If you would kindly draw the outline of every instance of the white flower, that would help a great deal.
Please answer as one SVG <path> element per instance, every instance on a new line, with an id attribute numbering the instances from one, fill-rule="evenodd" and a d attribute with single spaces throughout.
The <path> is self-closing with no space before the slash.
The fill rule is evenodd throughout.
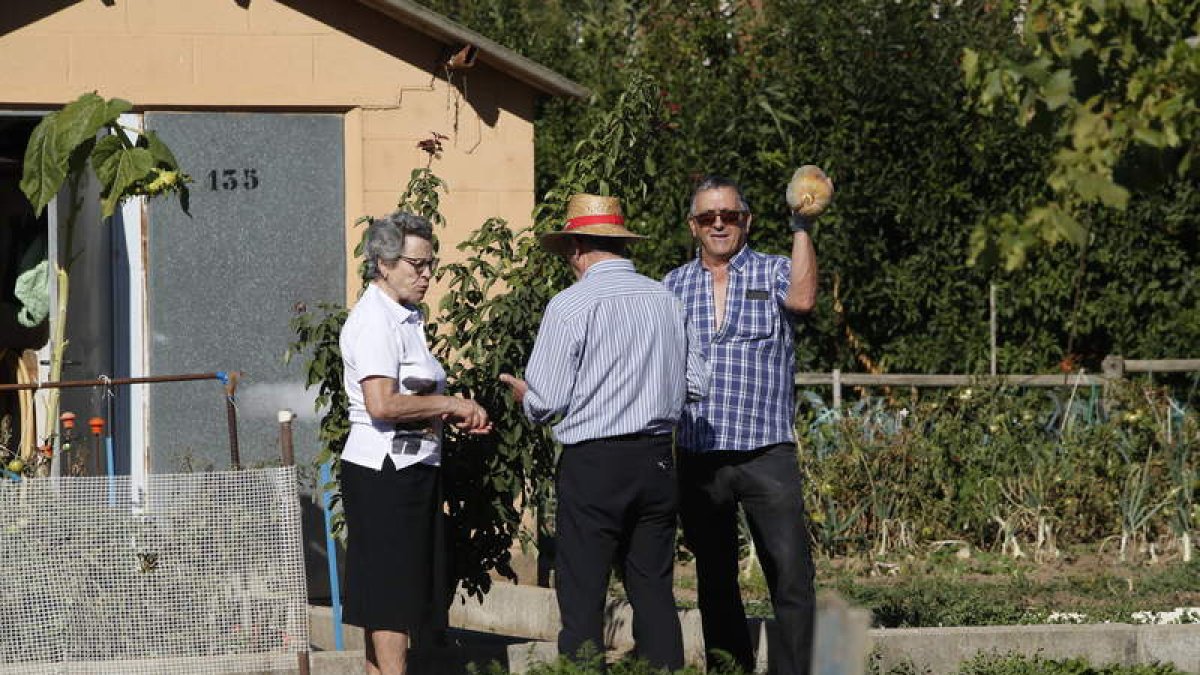
<path id="1" fill-rule="evenodd" d="M 1086 615 L 1075 612 L 1052 612 L 1046 619 L 1047 623 L 1083 624 L 1086 620 Z"/>
<path id="2" fill-rule="evenodd" d="M 1165 624 L 1193 623 L 1200 619 L 1200 608 L 1194 607 L 1178 607 L 1172 611 L 1158 612 L 1148 611 L 1134 612 L 1131 616 L 1135 623 L 1160 625 Z"/>

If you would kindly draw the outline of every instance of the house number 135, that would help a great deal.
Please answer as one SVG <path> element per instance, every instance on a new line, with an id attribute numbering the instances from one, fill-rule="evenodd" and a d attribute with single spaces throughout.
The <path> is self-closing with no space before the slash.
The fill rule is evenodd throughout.
<path id="1" fill-rule="evenodd" d="M 243 169 L 229 169 L 211 170 L 208 174 L 209 186 L 211 190 L 234 190 L 238 189 L 253 190 L 259 187 L 260 181 L 257 175 L 257 169 L 251 168 Z"/>

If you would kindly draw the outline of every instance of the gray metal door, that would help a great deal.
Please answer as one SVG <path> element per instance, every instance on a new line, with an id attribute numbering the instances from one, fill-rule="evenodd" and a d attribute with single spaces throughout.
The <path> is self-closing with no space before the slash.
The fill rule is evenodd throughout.
<path id="1" fill-rule="evenodd" d="M 238 390 L 239 435 L 243 465 L 278 462 L 277 410 L 291 407 L 299 416 L 295 423 L 297 463 L 313 459 L 317 446 L 313 393 L 305 391 L 302 363 L 283 364 L 283 356 L 292 336 L 289 325 L 296 303 L 343 302 L 345 277 L 343 120 L 336 114 L 214 113 L 146 113 L 144 122 L 171 147 L 185 172 L 192 176 L 190 218 L 170 199 L 151 200 L 148 217 L 147 283 L 149 371 L 150 375 L 239 370 L 247 373 Z M 222 385 L 209 381 L 152 385 L 148 391 L 150 472 L 156 473 L 230 465 Z"/>

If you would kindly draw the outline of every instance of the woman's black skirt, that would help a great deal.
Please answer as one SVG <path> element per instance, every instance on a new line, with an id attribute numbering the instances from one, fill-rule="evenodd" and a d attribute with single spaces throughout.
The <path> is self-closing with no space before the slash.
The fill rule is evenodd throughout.
<path id="1" fill-rule="evenodd" d="M 440 468 L 420 463 L 397 471 L 389 456 L 381 472 L 345 461 L 341 465 L 341 486 L 347 536 L 345 583 L 344 622 L 368 629 L 413 633 L 420 626 L 437 629 L 446 627 L 449 602 L 448 573 Z"/>

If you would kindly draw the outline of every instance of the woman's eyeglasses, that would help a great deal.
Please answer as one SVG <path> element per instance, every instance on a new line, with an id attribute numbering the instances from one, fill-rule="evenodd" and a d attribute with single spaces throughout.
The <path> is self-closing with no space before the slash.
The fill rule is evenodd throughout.
<path id="1" fill-rule="evenodd" d="M 428 269 L 431 274 L 436 272 L 439 262 L 438 258 L 434 257 L 428 258 L 413 258 L 399 255 L 398 260 L 402 260 L 412 266 L 418 274 Z"/>
<path id="2" fill-rule="evenodd" d="M 747 211 L 722 209 L 722 210 L 704 212 L 692 215 L 692 219 L 701 227 L 710 227 L 714 225 L 718 219 L 723 223 L 727 225 L 741 225 L 745 220 L 749 214 Z"/>

